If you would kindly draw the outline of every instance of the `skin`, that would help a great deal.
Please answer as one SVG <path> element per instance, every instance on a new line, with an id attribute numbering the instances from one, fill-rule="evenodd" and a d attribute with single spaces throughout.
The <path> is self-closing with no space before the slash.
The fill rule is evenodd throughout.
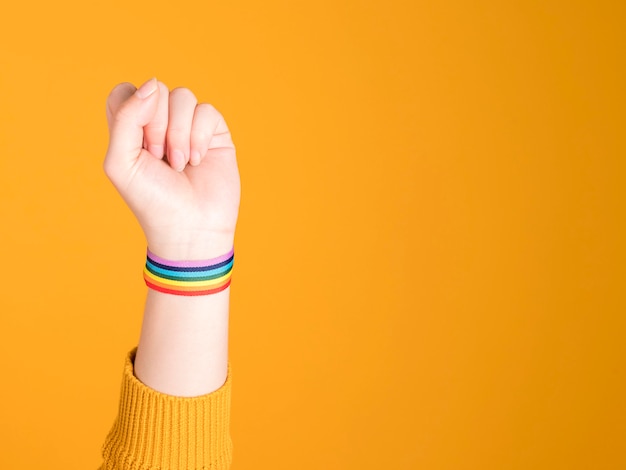
<path id="1" fill-rule="evenodd" d="M 209 104 L 199 103 L 193 93 L 184 87 L 170 90 L 161 82 L 151 79 L 137 89 L 130 83 L 119 84 L 111 92 L 107 100 L 107 118 L 110 135 L 109 145 L 104 163 L 105 172 L 141 225 L 150 250 L 158 256 L 171 260 L 195 260 L 210 259 L 228 252 L 233 245 L 240 198 L 240 183 L 234 147 L 228 127 L 219 112 Z M 140 381 L 159 392 L 177 396 L 199 396 L 216 390 L 225 382 L 228 371 L 228 320 L 230 287 L 220 293 L 206 296 L 185 297 L 148 290 L 142 328 L 135 363 L 135 374 Z"/>

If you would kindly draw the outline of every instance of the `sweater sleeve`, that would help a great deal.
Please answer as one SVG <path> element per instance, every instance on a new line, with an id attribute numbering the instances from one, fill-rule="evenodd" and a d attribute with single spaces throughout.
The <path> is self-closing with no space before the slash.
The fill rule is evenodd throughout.
<path id="1" fill-rule="evenodd" d="M 133 371 L 136 348 L 127 355 L 124 368 L 118 414 L 113 426 L 106 439 L 102 451 L 104 461 L 101 470 L 221 470 L 230 468 L 232 453 L 232 445 L 229 431 L 231 380 L 230 368 L 225 383 L 221 388 L 209 394 L 197 397 L 178 397 L 160 393 L 140 382 L 135 376 Z"/>

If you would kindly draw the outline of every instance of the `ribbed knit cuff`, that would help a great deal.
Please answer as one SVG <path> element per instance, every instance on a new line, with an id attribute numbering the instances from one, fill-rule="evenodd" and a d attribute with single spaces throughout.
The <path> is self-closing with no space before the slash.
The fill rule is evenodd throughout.
<path id="1" fill-rule="evenodd" d="M 123 376 L 118 416 L 103 446 L 104 470 L 220 470 L 229 468 L 232 456 L 232 445 L 229 432 L 230 395 L 231 389 L 230 369 L 225 384 L 219 389 L 209 394 L 197 397 L 177 397 L 160 393 L 148 387 L 136 378 L 133 371 L 136 348 L 127 355 Z"/>

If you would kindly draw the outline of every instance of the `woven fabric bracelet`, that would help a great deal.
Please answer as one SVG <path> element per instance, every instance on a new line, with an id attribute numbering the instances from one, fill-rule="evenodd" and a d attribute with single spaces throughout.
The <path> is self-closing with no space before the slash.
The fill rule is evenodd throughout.
<path id="1" fill-rule="evenodd" d="M 209 260 L 193 261 L 174 261 L 163 259 L 152 253 L 148 248 L 146 264 L 144 270 L 144 279 L 148 287 L 157 291 L 176 295 L 191 296 L 196 296 L 213 294 L 223 291 L 230 285 L 234 258 L 234 249 L 224 255 Z"/>

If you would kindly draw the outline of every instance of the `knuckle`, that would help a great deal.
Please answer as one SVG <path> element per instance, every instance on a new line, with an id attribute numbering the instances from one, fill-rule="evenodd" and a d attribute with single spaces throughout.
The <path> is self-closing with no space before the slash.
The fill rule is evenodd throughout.
<path id="1" fill-rule="evenodd" d="M 134 91 L 136 88 L 132 83 L 128 82 L 121 82 L 114 87 L 111 92 L 111 95 L 113 95 L 120 92 L 124 92 L 124 90 L 129 90 Z"/>
<path id="2" fill-rule="evenodd" d="M 208 103 L 199 103 L 198 106 L 200 112 L 204 113 L 212 119 L 210 120 L 216 120 L 223 119 L 222 115 L 221 114 L 212 104 Z"/>
<path id="3" fill-rule="evenodd" d="M 175 99 L 183 99 L 187 101 L 192 101 L 196 102 L 197 101 L 194 93 L 190 89 L 182 87 L 174 88 L 170 93 L 170 98 Z"/>

